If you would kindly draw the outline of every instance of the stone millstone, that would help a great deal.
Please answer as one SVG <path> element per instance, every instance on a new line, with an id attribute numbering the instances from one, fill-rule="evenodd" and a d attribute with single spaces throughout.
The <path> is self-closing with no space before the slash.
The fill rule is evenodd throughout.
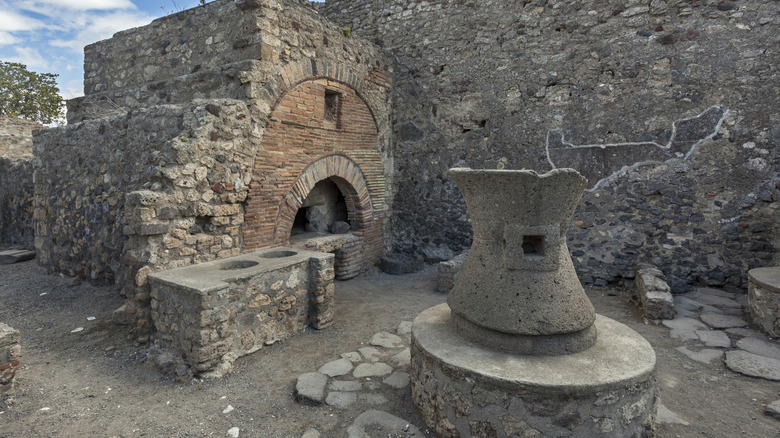
<path id="1" fill-rule="evenodd" d="M 532 171 L 456 169 L 449 170 L 464 197 L 472 223 L 474 238 L 467 260 L 447 301 L 452 310 L 458 334 L 473 341 L 499 350 L 521 354 L 564 354 L 586 349 L 595 343 L 595 312 L 580 283 L 573 266 L 566 243 L 566 230 L 586 184 L 586 179 L 572 169 L 557 169 L 542 175 Z M 540 347 L 534 344 L 535 338 L 546 345 Z"/>

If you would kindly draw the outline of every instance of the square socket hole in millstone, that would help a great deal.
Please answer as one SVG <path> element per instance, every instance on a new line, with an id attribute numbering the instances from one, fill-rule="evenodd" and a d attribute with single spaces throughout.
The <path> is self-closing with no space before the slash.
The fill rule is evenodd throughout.
<path id="1" fill-rule="evenodd" d="M 545 236 L 541 235 L 523 235 L 522 240 L 522 249 L 524 257 L 545 257 Z"/>

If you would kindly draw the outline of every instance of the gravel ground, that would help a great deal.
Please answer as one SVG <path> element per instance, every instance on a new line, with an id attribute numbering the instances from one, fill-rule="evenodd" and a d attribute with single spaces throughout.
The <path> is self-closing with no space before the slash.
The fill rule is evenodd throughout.
<path id="1" fill-rule="evenodd" d="M 127 340 L 126 327 L 111 324 L 111 312 L 124 302 L 114 286 L 95 286 L 74 279 L 49 275 L 33 261 L 10 265 L 0 265 L 0 320 L 22 333 L 22 366 L 16 378 L 20 391 L 0 401 L 0 437 L 60 437 L 83 436 L 127 437 L 225 437 L 232 428 L 238 428 L 241 437 L 301 437 L 310 427 L 318 430 L 323 437 L 342 437 L 353 420 L 369 407 L 357 403 L 343 410 L 325 406 L 304 406 L 294 401 L 293 392 L 297 377 L 362 346 L 378 331 L 394 331 L 401 321 L 411 321 L 420 311 L 445 301 L 446 296 L 436 292 L 436 267 L 428 267 L 420 273 L 395 277 L 372 271 L 352 280 L 336 283 L 337 316 L 334 325 L 322 331 L 310 330 L 236 361 L 235 370 L 222 379 L 177 381 L 165 377 L 146 359 L 148 350 Z M 764 405 L 780 398 L 780 383 L 740 376 L 726 369 L 722 363 L 704 364 L 692 361 L 675 350 L 681 343 L 669 337 L 666 327 L 645 323 L 634 305 L 629 292 L 617 289 L 592 289 L 587 291 L 598 312 L 625 323 L 648 339 L 658 354 L 658 385 L 662 403 L 690 425 L 667 423 L 657 425 L 659 437 L 780 437 L 780 422 L 763 414 Z M 384 394 L 389 401 L 378 408 L 404 419 L 424 430 L 411 404 L 409 387 Z M 377 431 L 377 438 L 390 436 L 385 432 Z"/>

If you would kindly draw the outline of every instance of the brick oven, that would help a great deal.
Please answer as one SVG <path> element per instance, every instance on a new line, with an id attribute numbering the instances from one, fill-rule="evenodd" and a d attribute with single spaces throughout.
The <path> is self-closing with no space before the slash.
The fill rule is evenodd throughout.
<path id="1" fill-rule="evenodd" d="M 385 182 L 381 156 L 378 150 L 378 127 L 372 111 L 356 90 L 348 85 L 325 78 L 305 79 L 289 89 L 274 106 L 256 160 L 247 200 L 243 236 L 245 250 L 275 246 L 291 246 L 291 234 L 297 218 L 302 232 L 292 240 L 294 245 L 305 249 L 328 250 L 336 253 L 336 277 L 342 279 L 351 278 L 382 255 L 382 231 Z M 328 235 L 332 224 L 340 220 L 349 224 L 349 230 L 341 236 Z M 319 223 L 306 225 L 307 217 L 330 215 Z M 316 195 L 320 204 L 306 205 L 310 195 Z M 339 212 L 340 203 L 345 210 L 342 217 Z"/>

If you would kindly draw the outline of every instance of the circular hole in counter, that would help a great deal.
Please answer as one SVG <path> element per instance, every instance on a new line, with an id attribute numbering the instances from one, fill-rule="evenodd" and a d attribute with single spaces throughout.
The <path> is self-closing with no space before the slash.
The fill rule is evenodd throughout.
<path id="1" fill-rule="evenodd" d="M 224 263 L 220 265 L 219 270 L 234 270 L 243 269 L 251 267 L 258 265 L 258 261 L 244 260 L 234 261 Z"/>
<path id="2" fill-rule="evenodd" d="M 271 251 L 257 255 L 260 257 L 263 258 L 281 258 L 293 256 L 297 254 L 297 251 L 287 250 L 278 250 L 276 251 Z"/>

